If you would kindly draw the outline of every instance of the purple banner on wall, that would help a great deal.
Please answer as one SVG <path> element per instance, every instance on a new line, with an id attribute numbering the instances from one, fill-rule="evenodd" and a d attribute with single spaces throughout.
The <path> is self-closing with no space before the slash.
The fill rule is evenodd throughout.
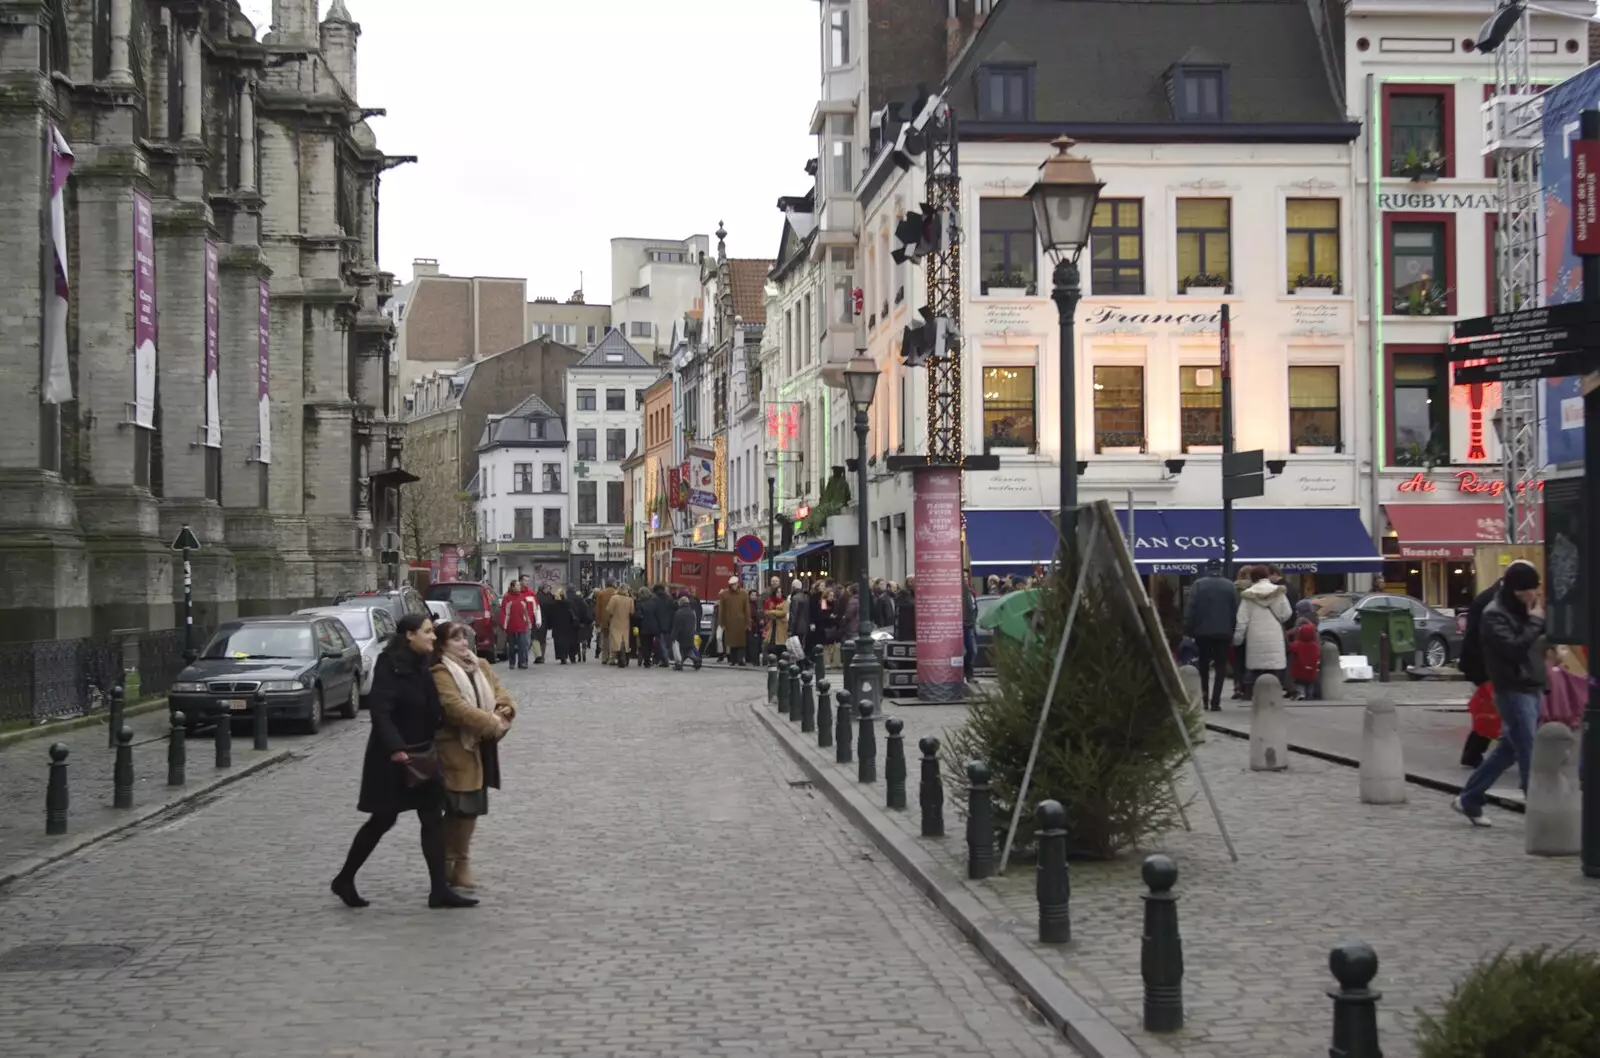
<path id="1" fill-rule="evenodd" d="M 915 477 L 915 621 L 918 697 L 925 701 L 951 701 L 964 697 L 963 658 L 964 644 L 962 547 L 961 470 L 941 467 L 918 470 Z"/>
<path id="2" fill-rule="evenodd" d="M 205 415 L 205 445 L 214 448 L 221 448 L 221 432 L 219 392 L 220 332 L 220 287 L 219 248 L 215 242 L 208 239 L 205 245 L 205 330 L 204 353 Z"/>
<path id="3" fill-rule="evenodd" d="M 133 195 L 134 245 L 134 336 L 134 386 L 131 421 L 137 426 L 153 429 L 155 400 L 158 331 L 158 313 L 153 228 L 153 211 L 150 197 L 136 190 Z"/>
<path id="4" fill-rule="evenodd" d="M 259 288 L 258 415 L 259 443 L 258 461 L 269 464 L 273 461 L 270 431 L 269 386 L 270 308 L 270 288 L 268 279 L 261 279 Z"/>

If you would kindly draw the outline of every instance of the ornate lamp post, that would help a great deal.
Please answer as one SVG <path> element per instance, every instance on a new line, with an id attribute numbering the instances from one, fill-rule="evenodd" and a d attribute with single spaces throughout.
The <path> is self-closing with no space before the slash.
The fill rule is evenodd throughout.
<path id="1" fill-rule="evenodd" d="M 1060 529 L 1065 540 L 1078 505 L 1077 480 L 1075 313 L 1082 294 L 1078 258 L 1087 243 L 1095 209 L 1104 184 L 1096 179 L 1091 162 L 1069 153 L 1075 142 L 1064 135 L 1052 143 L 1057 152 L 1040 167 L 1040 176 L 1029 192 L 1042 245 L 1054 263 L 1052 298 L 1058 307 L 1060 338 L 1059 390 L 1060 440 Z"/>
<path id="2" fill-rule="evenodd" d="M 881 669 L 872 639 L 870 581 L 867 561 L 869 532 L 867 454 L 868 412 L 873 402 L 880 371 L 875 361 L 864 355 L 856 355 L 844 369 L 843 375 L 854 412 L 854 425 L 857 441 L 857 498 L 858 544 L 861 555 L 858 591 L 859 626 L 855 651 L 847 681 L 854 702 L 870 702 L 876 715 L 880 706 Z"/>

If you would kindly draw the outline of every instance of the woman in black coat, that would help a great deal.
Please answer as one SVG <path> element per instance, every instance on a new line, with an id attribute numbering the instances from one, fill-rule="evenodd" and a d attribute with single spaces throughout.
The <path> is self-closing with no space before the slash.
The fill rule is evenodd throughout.
<path id="1" fill-rule="evenodd" d="M 550 629 L 555 653 L 559 663 L 563 665 L 576 660 L 577 640 L 577 622 L 571 603 L 568 599 L 565 589 L 557 589 L 548 608 L 545 612 L 545 619 Z"/>
<path id="2" fill-rule="evenodd" d="M 355 887 L 355 876 L 403 811 L 416 811 L 421 827 L 421 846 L 430 877 L 429 907 L 472 907 L 479 902 L 450 889 L 446 879 L 444 817 L 445 799 L 441 777 L 411 787 L 406 784 L 403 766 L 409 754 L 430 747 L 445 717 L 430 669 L 436 654 L 435 635 L 431 616 L 409 614 L 398 620 L 396 633 L 375 664 L 372 689 L 366 699 L 371 718 L 371 729 L 363 763 L 358 809 L 369 814 L 369 820 L 357 831 L 344 865 L 330 886 L 350 908 L 368 906 Z"/>

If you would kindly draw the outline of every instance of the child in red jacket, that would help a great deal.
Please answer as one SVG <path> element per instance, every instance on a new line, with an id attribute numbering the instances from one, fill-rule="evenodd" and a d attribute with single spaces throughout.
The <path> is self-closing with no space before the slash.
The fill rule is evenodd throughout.
<path id="1" fill-rule="evenodd" d="M 1316 627 L 1307 621 L 1296 628 L 1288 648 L 1292 679 L 1296 682 L 1300 698 L 1307 700 L 1317 698 L 1321 648 Z"/>

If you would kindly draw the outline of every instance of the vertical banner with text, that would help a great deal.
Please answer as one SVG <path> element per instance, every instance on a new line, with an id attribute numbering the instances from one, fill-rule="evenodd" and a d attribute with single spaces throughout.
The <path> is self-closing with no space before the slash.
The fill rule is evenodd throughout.
<path id="1" fill-rule="evenodd" d="M 134 386 L 131 422 L 139 427 L 154 428 L 158 330 L 156 272 L 154 253 L 153 212 L 151 198 L 142 192 L 133 192 L 134 309 Z"/>
<path id="2" fill-rule="evenodd" d="M 953 466 L 919 469 L 915 476 L 915 621 L 918 697 L 925 702 L 953 701 L 965 697 L 962 661 L 964 646 L 963 624 L 961 506 L 961 471 Z"/>
<path id="3" fill-rule="evenodd" d="M 270 309 L 270 289 L 269 280 L 262 278 L 259 287 L 258 329 L 259 333 L 258 358 L 258 397 L 259 461 L 269 465 L 272 461 L 272 450 L 270 426 L 269 385 Z"/>
<path id="4" fill-rule="evenodd" d="M 204 312 L 204 382 L 205 404 L 205 446 L 213 448 L 221 448 L 221 432 L 219 390 L 220 336 L 220 289 L 219 248 L 216 242 L 209 239 L 205 242 Z"/>

